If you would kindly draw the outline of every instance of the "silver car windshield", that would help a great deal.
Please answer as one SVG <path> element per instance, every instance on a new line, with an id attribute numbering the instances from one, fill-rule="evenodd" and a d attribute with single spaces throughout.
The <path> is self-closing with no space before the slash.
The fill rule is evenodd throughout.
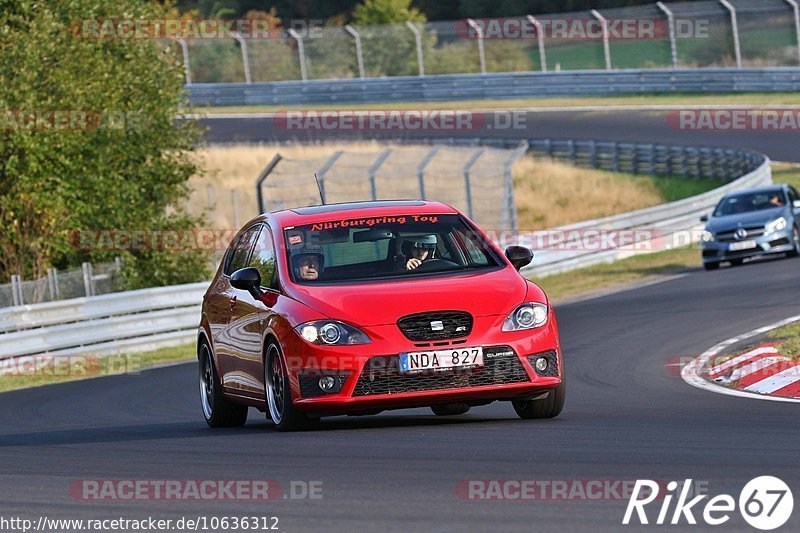
<path id="1" fill-rule="evenodd" d="M 729 196 L 722 199 L 714 211 L 713 216 L 717 217 L 745 213 L 786 206 L 786 198 L 784 192 L 779 190 L 765 192 L 751 193 Z"/>

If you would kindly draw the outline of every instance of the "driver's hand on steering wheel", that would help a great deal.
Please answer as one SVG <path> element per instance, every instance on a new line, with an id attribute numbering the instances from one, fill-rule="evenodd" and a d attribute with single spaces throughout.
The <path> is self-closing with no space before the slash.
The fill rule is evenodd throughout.
<path id="1" fill-rule="evenodd" d="M 422 261 L 416 258 L 412 258 L 407 261 L 406 266 L 406 270 L 413 270 L 419 267 L 422 263 Z"/>

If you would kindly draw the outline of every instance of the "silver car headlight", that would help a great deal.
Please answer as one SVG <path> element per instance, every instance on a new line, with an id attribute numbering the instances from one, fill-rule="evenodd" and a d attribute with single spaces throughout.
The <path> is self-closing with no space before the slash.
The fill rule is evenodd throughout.
<path id="1" fill-rule="evenodd" d="M 502 327 L 502 331 L 516 331 L 537 328 L 543 326 L 547 321 L 549 313 L 548 306 L 540 303 L 525 303 L 516 308 L 505 320 Z"/>
<path id="2" fill-rule="evenodd" d="M 783 230 L 787 227 L 788 223 L 785 217 L 782 216 L 777 219 L 770 222 L 765 225 L 765 233 L 771 233 Z"/>
<path id="3" fill-rule="evenodd" d="M 370 338 L 358 329 L 338 321 L 328 320 L 320 320 L 305 323 L 300 325 L 295 328 L 302 338 L 311 344 L 320 345 L 353 345 L 366 344 L 371 342 Z"/>
<path id="4" fill-rule="evenodd" d="M 701 240 L 704 242 L 710 242 L 714 240 L 714 234 L 707 230 L 703 230 L 702 234 L 701 235 Z"/>

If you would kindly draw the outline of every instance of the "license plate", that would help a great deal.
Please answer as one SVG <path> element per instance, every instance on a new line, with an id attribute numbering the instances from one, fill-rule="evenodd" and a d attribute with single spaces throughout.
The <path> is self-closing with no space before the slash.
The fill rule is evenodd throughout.
<path id="1" fill-rule="evenodd" d="M 414 372 L 424 370 L 438 370 L 478 366 L 483 366 L 484 363 L 482 347 L 466 347 L 457 349 L 441 350 L 422 352 L 400 353 L 400 370 L 403 372 Z"/>
<path id="2" fill-rule="evenodd" d="M 748 240 L 746 241 L 736 242 L 729 244 L 729 251 L 736 251 L 745 250 L 755 248 L 758 246 L 754 240 Z"/>

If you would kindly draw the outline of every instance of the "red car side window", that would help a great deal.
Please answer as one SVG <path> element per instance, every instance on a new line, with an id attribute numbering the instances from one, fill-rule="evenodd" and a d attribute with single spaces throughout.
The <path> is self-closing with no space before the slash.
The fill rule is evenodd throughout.
<path id="1" fill-rule="evenodd" d="M 243 232 L 231 245 L 228 252 L 227 261 L 224 273 L 229 276 L 237 270 L 246 267 L 257 236 L 258 236 L 261 225 L 256 225 Z"/>

